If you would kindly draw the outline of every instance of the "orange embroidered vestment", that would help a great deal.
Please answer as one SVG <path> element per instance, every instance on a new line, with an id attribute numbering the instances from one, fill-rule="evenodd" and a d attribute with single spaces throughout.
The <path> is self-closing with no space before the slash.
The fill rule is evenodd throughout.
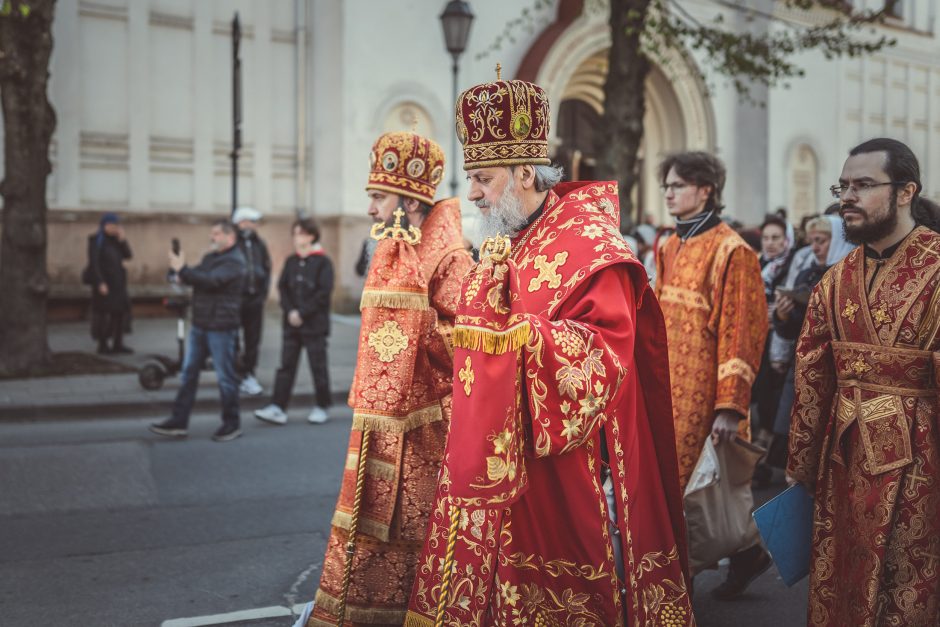
<path id="1" fill-rule="evenodd" d="M 571 183 L 557 186 L 547 197 L 542 215 L 513 243 L 511 258 L 498 240 L 464 282 L 454 334 L 454 411 L 436 500 L 409 607 L 406 626 L 453 625 L 694 625 L 686 581 L 685 529 L 678 488 L 662 316 L 647 283 L 646 274 L 620 236 L 616 183 Z"/>
<path id="2" fill-rule="evenodd" d="M 813 542 L 809 595 L 808 625 L 822 626 L 940 625 L 940 433 L 938 419 L 937 377 L 940 372 L 940 235 L 918 226 L 875 274 L 877 261 L 865 258 L 863 247 L 857 248 L 825 275 L 812 294 L 797 349 L 795 388 L 796 398 L 792 415 L 788 471 L 793 477 L 815 488 Z"/>
<path id="3" fill-rule="evenodd" d="M 656 289 L 665 320 L 668 342 L 671 388 L 679 467 L 680 487 L 683 491 L 712 428 L 716 412 L 723 409 L 734 410 L 742 416 L 748 416 L 752 384 L 760 364 L 768 326 L 764 288 L 757 256 L 741 237 L 723 222 L 707 231 L 683 241 L 675 234 L 668 239 L 658 259 Z M 747 435 L 747 424 L 744 420 L 742 435 Z"/>
<path id="4" fill-rule="evenodd" d="M 394 238 L 380 241 L 373 258 L 362 301 L 362 325 L 356 371 L 349 401 L 355 412 L 345 468 L 314 608 L 307 626 L 337 625 L 339 608 L 346 587 L 345 625 L 371 624 L 402 625 L 433 499 L 449 423 L 452 368 L 451 336 L 461 282 L 473 261 L 463 248 L 458 200 L 450 199 L 437 203 L 421 227 L 421 242 L 414 246 Z M 351 577 L 345 582 L 346 546 L 353 526 L 355 530 Z M 362 476 L 358 512 L 356 506 L 357 481 Z"/>

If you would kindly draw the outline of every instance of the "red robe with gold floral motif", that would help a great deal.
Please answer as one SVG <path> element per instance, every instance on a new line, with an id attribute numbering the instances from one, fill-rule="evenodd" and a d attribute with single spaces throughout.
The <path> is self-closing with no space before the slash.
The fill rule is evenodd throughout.
<path id="1" fill-rule="evenodd" d="M 405 625 L 694 625 L 686 581 L 685 530 L 677 479 L 663 320 L 643 269 L 620 236 L 616 183 L 558 185 L 547 197 L 541 217 L 514 241 L 510 260 L 487 255 L 464 282 L 455 330 L 454 411 L 437 495 Z M 611 483 L 615 511 L 609 512 L 604 480 Z"/>
<path id="2" fill-rule="evenodd" d="M 668 239 L 657 261 L 656 293 L 661 303 L 666 324 L 671 375 L 671 388 L 678 454 L 680 489 L 684 490 L 713 426 L 716 413 L 724 409 L 733 410 L 741 416 L 748 416 L 752 385 L 760 363 L 768 326 L 766 302 L 758 257 L 742 238 L 723 222 L 707 231 L 683 241 L 675 234 Z M 749 440 L 748 422 L 744 420 L 741 426 L 741 435 Z"/>
<path id="3" fill-rule="evenodd" d="M 815 488 L 814 520 L 809 599 L 808 624 L 816 626 L 940 626 L 940 433 L 938 393 L 940 362 L 940 234 L 919 226 L 874 275 L 877 263 L 857 248 L 825 275 L 812 294 L 797 349 L 794 405 L 790 433 L 788 472 L 793 477 Z"/>
<path id="4" fill-rule="evenodd" d="M 357 366 L 349 401 L 355 413 L 343 478 L 314 607 L 308 626 L 337 625 L 346 563 L 346 546 L 354 516 L 356 487 L 364 431 L 369 431 L 364 463 L 362 491 L 356 523 L 355 549 L 345 611 L 346 625 L 402 625 L 433 499 L 449 422 L 452 367 L 451 335 L 461 281 L 474 263 L 462 245 L 458 199 L 450 199 L 437 203 L 421 227 L 421 242 L 414 246 L 393 238 L 381 241 L 375 252 L 363 296 L 363 310 Z"/>

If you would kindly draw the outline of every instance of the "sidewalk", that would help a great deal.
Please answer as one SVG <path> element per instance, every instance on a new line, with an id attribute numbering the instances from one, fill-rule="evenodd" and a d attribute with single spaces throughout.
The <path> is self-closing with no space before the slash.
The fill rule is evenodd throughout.
<path id="1" fill-rule="evenodd" d="M 127 344 L 135 350 L 134 354 L 108 357 L 136 370 L 129 373 L 0 380 L 0 422 L 43 418 L 75 418 L 135 414 L 157 415 L 168 412 L 179 386 L 179 376 L 167 377 L 161 390 L 147 391 L 139 383 L 136 369 L 152 354 L 176 355 L 176 318 L 151 318 L 134 320 L 134 333 L 126 337 Z M 328 349 L 331 383 L 335 404 L 345 404 L 354 373 L 360 321 L 358 316 L 333 315 Z M 272 308 L 266 313 L 257 377 L 266 390 L 258 397 L 241 397 L 242 413 L 264 406 L 269 401 L 280 356 L 281 336 L 280 312 Z M 95 345 L 89 334 L 87 321 L 49 324 L 49 342 L 52 352 L 78 351 L 93 352 Z M 291 409 L 306 413 L 314 399 L 312 380 L 306 358 L 303 354 L 295 385 Z M 219 396 L 215 372 L 202 371 L 195 408 L 210 411 L 219 407 Z"/>

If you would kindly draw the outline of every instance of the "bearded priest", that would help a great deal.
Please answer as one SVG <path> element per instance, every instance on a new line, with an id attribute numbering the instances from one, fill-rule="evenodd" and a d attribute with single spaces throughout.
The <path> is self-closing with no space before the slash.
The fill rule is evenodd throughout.
<path id="1" fill-rule="evenodd" d="M 560 183 L 561 173 L 548 159 L 549 104 L 545 91 L 534 83 L 498 80 L 466 90 L 457 101 L 457 128 L 470 185 L 469 199 L 479 207 L 488 237 L 481 248 L 481 261 L 463 282 L 455 328 L 453 412 L 441 475 L 405 625 L 580 625 L 694 624 L 688 588 L 684 522 L 678 484 L 664 321 L 643 269 L 619 233 L 618 186 L 613 182 Z"/>
<path id="2" fill-rule="evenodd" d="M 319 587 L 307 627 L 334 625 L 401 625 L 435 493 L 450 413 L 452 358 L 451 336 L 461 281 L 473 262 L 463 247 L 459 203 L 456 197 L 434 203 L 435 190 L 443 177 L 444 155 L 437 143 L 410 132 L 383 134 L 373 146 L 367 189 L 370 200 L 369 213 L 373 218 L 372 236 L 378 241 L 361 301 L 362 318 L 356 369 L 349 399 L 354 412 L 348 452 Z"/>

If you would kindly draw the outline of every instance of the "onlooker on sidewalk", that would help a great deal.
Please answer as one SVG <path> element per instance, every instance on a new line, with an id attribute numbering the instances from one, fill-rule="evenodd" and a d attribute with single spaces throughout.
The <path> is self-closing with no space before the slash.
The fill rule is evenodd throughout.
<path id="1" fill-rule="evenodd" d="M 88 237 L 88 264 L 83 274 L 83 282 L 91 286 L 92 335 L 98 342 L 97 352 L 101 354 L 114 353 L 129 353 L 134 352 L 123 344 L 123 335 L 130 318 L 130 302 L 127 286 L 127 278 L 124 261 L 131 258 L 132 254 L 118 216 L 109 212 L 102 216 L 98 231 Z"/>
<path id="2" fill-rule="evenodd" d="M 242 332 L 242 355 L 238 373 L 241 377 L 240 392 L 250 395 L 259 395 L 264 390 L 255 377 L 255 368 L 257 367 L 264 315 L 264 307 L 270 286 L 271 274 L 271 259 L 265 243 L 257 234 L 257 227 L 262 215 L 259 210 L 249 207 L 240 207 L 233 214 L 232 221 L 238 228 L 238 246 L 244 256 L 246 264 L 246 271 L 240 317 Z"/>
<path id="3" fill-rule="evenodd" d="M 227 441 L 241 436 L 239 412 L 238 382 L 235 370 L 235 352 L 240 319 L 240 310 L 246 261 L 236 245 L 236 228 L 226 219 L 213 224 L 210 233 L 212 249 L 195 268 L 186 265 L 183 253 L 169 253 L 169 262 L 176 281 L 193 286 L 192 325 L 181 375 L 181 385 L 174 402 L 171 417 L 164 421 L 150 425 L 151 432 L 170 437 L 185 437 L 192 408 L 195 401 L 200 373 L 206 358 L 210 353 L 218 379 L 222 405 L 222 425 L 213 436 L 214 441 Z"/>
<path id="4" fill-rule="evenodd" d="M 257 418 L 275 424 L 284 424 L 288 421 L 286 413 L 295 380 L 301 349 L 306 350 L 316 392 L 316 405 L 308 416 L 310 423 L 322 423 L 328 420 L 327 410 L 331 403 L 331 397 L 327 353 L 327 338 L 330 328 L 330 302 L 334 281 L 333 265 L 319 244 L 320 230 L 312 219 L 303 219 L 293 223 L 292 232 L 295 254 L 287 259 L 278 283 L 281 307 L 283 311 L 283 338 L 280 367 L 276 375 L 274 392 L 271 404 L 254 412 Z"/>

